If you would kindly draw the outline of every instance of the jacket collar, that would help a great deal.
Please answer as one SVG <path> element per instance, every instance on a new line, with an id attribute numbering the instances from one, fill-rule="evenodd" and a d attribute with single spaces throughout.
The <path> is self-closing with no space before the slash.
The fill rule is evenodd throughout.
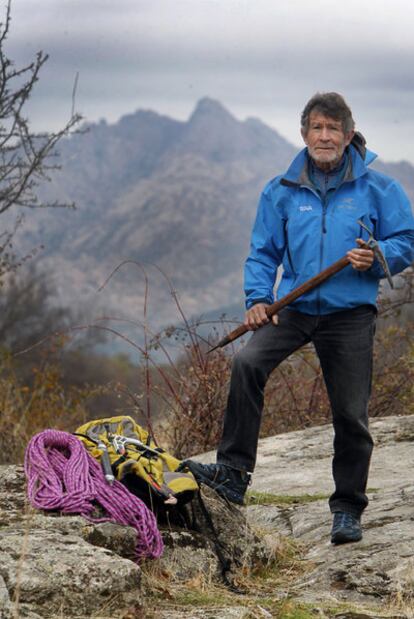
<path id="1" fill-rule="evenodd" d="M 304 147 L 298 154 L 292 162 L 287 171 L 281 179 L 281 183 L 287 185 L 292 185 L 308 184 L 309 180 L 308 171 L 308 149 Z M 345 175 L 344 181 L 352 181 L 366 174 L 368 170 L 368 165 L 378 156 L 374 153 L 366 148 L 365 155 L 365 159 L 363 159 L 358 149 L 351 143 L 347 149 L 349 156 L 349 165 Z"/>

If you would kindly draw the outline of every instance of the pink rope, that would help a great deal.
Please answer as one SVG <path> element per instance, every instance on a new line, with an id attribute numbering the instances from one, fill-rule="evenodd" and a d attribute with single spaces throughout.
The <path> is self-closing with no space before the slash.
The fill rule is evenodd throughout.
<path id="1" fill-rule="evenodd" d="M 163 544 L 155 516 L 139 498 L 129 492 L 126 487 L 116 480 L 111 487 L 107 483 L 100 465 L 87 451 L 79 439 L 66 432 L 54 430 L 46 430 L 32 437 L 27 447 L 25 455 L 25 471 L 28 482 L 28 497 L 34 507 L 44 510 L 59 510 L 65 514 L 74 513 L 79 514 L 92 522 L 113 522 L 134 527 L 137 533 L 136 555 L 138 560 L 142 558 L 159 558 L 163 551 Z M 91 515 L 98 505 L 102 506 L 108 516 L 98 518 Z"/>

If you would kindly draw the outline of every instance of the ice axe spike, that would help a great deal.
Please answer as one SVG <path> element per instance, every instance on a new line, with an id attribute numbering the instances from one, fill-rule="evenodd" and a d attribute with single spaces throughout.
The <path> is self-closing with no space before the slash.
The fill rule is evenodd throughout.
<path id="1" fill-rule="evenodd" d="M 378 241 L 374 238 L 372 230 L 371 230 L 365 225 L 360 218 L 357 223 L 369 234 L 369 239 L 365 242 L 366 246 L 374 252 L 374 256 L 378 261 L 383 269 L 389 284 L 392 289 L 394 289 L 392 278 L 388 265 L 379 245 Z"/>
<path id="2" fill-rule="evenodd" d="M 325 281 L 345 268 L 350 262 L 349 256 L 344 256 L 312 278 L 308 280 L 281 299 L 266 307 L 266 313 L 269 318 L 276 314 L 282 309 L 304 294 L 320 285 Z M 247 332 L 249 328 L 242 324 L 227 335 L 215 346 L 209 350 L 207 354 L 217 349 L 225 346 L 238 338 Z"/>

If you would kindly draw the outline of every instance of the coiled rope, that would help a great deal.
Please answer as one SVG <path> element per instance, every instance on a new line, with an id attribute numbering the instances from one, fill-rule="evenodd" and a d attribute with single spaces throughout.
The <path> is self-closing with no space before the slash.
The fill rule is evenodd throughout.
<path id="1" fill-rule="evenodd" d="M 113 522 L 134 527 L 137 533 L 136 556 L 138 560 L 142 558 L 158 558 L 163 553 L 163 543 L 154 515 L 139 498 L 132 494 L 120 482 L 115 481 L 111 487 L 106 481 L 100 465 L 87 451 L 81 442 L 74 436 L 66 432 L 54 430 L 45 430 L 33 437 L 28 444 L 25 455 L 25 471 L 28 482 L 28 497 L 34 507 L 44 510 L 59 510 L 65 514 L 78 514 L 92 522 Z M 93 513 L 97 506 L 101 506 L 107 515 L 103 517 L 95 517 Z"/>

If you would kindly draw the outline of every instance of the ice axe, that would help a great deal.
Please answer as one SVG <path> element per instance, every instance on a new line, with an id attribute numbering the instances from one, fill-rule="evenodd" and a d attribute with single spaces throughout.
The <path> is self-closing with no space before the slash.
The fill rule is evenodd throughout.
<path id="1" fill-rule="evenodd" d="M 365 243 L 366 246 L 374 252 L 375 257 L 379 262 L 385 274 L 389 284 L 393 290 L 394 287 L 391 274 L 388 265 L 384 256 L 377 241 L 374 237 L 372 232 L 359 218 L 358 222 L 361 227 L 367 231 L 369 235 L 369 239 Z"/>
<path id="2" fill-rule="evenodd" d="M 301 296 L 320 285 L 328 279 L 342 270 L 351 262 L 348 256 L 344 256 L 312 278 L 308 280 L 298 287 L 274 303 L 266 307 L 266 313 L 269 318 L 278 313 L 282 309 L 293 302 Z M 358 222 L 369 234 L 369 239 L 365 242 L 365 246 L 373 251 L 375 258 L 379 261 L 392 288 L 393 286 L 390 272 L 384 256 L 377 241 L 374 237 L 372 232 L 360 219 Z M 219 341 L 217 345 L 210 349 L 208 353 L 223 347 L 248 332 L 248 329 L 243 323 Z"/>

